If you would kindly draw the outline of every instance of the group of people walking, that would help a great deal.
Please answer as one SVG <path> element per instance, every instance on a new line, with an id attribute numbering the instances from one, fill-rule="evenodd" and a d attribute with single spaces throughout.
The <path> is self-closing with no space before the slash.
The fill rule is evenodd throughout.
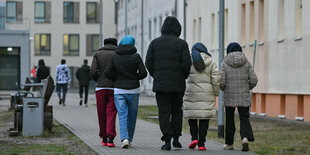
<path id="1" fill-rule="evenodd" d="M 224 103 L 226 115 L 225 144 L 222 149 L 233 150 L 234 134 L 235 134 L 234 113 L 237 107 L 240 119 L 240 132 L 242 140 L 242 151 L 249 151 L 248 141 L 254 141 L 253 133 L 249 119 L 249 107 L 251 103 L 249 91 L 255 87 L 258 81 L 253 68 L 242 51 L 242 49 L 238 43 L 230 43 L 227 48 L 227 55 L 221 65 L 221 71 L 218 70 L 216 63 L 212 60 L 212 56 L 208 51 L 205 45 L 198 43 L 194 44 L 190 53 L 187 42 L 179 38 L 182 29 L 180 24 L 175 17 L 167 17 L 164 22 L 161 31 L 162 35 L 151 42 L 148 48 L 145 64 L 135 48 L 135 39 L 131 36 L 125 36 L 117 46 L 117 39 L 111 38 L 104 39 L 104 47 L 100 48 L 93 58 L 90 70 L 92 78 L 96 81 L 96 97 L 98 117 L 100 130 L 99 134 L 102 146 L 115 147 L 113 140 L 116 136 L 115 125 L 116 114 L 118 114 L 120 131 L 120 138 L 122 142 L 121 148 L 126 148 L 130 147 L 133 141 L 138 109 L 140 80 L 144 79 L 147 75 L 146 68 L 153 79 L 153 90 L 156 94 L 160 129 L 163 135 L 161 139 L 164 143 L 160 150 L 171 150 L 171 145 L 175 148 L 182 148 L 179 138 L 182 131 L 182 121 L 183 117 L 187 119 L 190 126 L 190 131 L 192 139 L 188 147 L 193 150 L 198 144 L 198 150 L 206 150 L 205 144 L 207 132 L 209 125 L 209 120 L 215 117 L 216 113 L 215 100 L 221 89 L 224 94 Z"/>

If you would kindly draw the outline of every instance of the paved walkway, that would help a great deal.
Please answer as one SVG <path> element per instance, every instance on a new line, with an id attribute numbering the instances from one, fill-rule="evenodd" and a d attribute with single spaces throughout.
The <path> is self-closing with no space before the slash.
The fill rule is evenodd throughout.
<path id="1" fill-rule="evenodd" d="M 222 144 L 215 142 L 207 140 L 206 145 L 208 151 L 198 151 L 197 148 L 194 150 L 187 149 L 190 141 L 190 135 L 183 132 L 180 140 L 184 148 L 180 150 L 162 151 L 161 152 L 160 148 L 163 143 L 160 139 L 161 133 L 158 125 L 141 120 L 137 121 L 136 129 L 134 139 L 132 143 L 132 147 L 128 149 L 120 149 L 121 141 L 120 143 L 118 123 L 117 121 L 117 135 L 114 142 L 117 147 L 113 148 L 104 147 L 100 145 L 100 139 L 98 136 L 99 126 L 98 128 L 97 112 L 95 104 L 95 95 L 90 93 L 89 100 L 89 107 L 80 106 L 78 105 L 79 99 L 78 94 L 67 94 L 66 105 L 65 107 L 58 105 L 57 95 L 54 93 L 49 104 L 54 106 L 54 118 L 58 121 L 65 126 L 82 140 L 90 147 L 99 154 L 115 154 L 119 155 L 126 154 L 141 154 L 145 155 L 154 154 L 179 154 L 177 155 L 186 154 L 229 154 L 233 155 L 244 154 L 254 154 L 252 153 L 246 153 L 239 151 L 241 150 L 227 151 L 222 149 Z M 154 97 L 140 97 L 140 105 L 152 105 L 156 104 Z"/>

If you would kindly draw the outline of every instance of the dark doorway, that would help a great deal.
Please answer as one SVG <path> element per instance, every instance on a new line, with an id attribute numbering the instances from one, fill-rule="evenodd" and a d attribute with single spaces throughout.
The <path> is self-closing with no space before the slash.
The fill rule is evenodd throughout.
<path id="1" fill-rule="evenodd" d="M 17 81 L 19 85 L 20 83 L 20 48 L 18 47 L 0 47 L 0 90 L 16 90 L 16 83 Z"/>

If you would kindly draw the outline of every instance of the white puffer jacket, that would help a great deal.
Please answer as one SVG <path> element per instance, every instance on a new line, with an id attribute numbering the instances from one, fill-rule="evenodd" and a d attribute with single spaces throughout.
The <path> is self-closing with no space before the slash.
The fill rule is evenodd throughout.
<path id="1" fill-rule="evenodd" d="M 183 106 L 184 111 L 183 114 L 184 117 L 190 119 L 207 119 L 214 118 L 216 113 L 215 101 L 215 97 L 219 94 L 220 81 L 220 77 L 218 69 L 216 63 L 213 62 L 211 57 L 206 54 L 202 52 L 200 52 L 206 66 L 205 71 L 201 72 L 196 71 L 196 70 L 192 64 L 190 74 L 187 80 Z"/>

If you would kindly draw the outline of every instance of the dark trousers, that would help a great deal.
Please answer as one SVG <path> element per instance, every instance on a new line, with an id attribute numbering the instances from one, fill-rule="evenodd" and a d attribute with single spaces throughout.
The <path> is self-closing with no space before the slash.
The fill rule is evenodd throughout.
<path id="1" fill-rule="evenodd" d="M 240 123 L 240 135 L 242 140 L 244 137 L 248 138 L 249 141 L 254 141 L 254 137 L 251 125 L 249 119 L 250 115 L 249 114 L 249 107 L 237 107 L 239 115 Z M 225 144 L 232 145 L 234 141 L 235 127 L 234 117 L 235 107 L 225 107 L 226 111 L 226 121 L 225 140 Z"/>
<path id="2" fill-rule="evenodd" d="M 57 94 L 59 98 L 62 98 L 62 101 L 63 105 L 65 102 L 66 96 L 68 84 L 67 83 L 63 84 L 61 84 L 57 83 L 56 86 L 56 88 Z M 61 96 L 61 91 L 62 89 L 62 95 L 63 93 L 62 97 Z"/>
<path id="3" fill-rule="evenodd" d="M 198 140 L 198 145 L 199 147 L 203 147 L 206 140 L 207 131 L 209 127 L 209 119 L 200 119 L 199 122 L 199 128 L 198 125 L 198 120 L 196 119 L 188 119 L 188 121 L 190 128 L 190 132 L 192 137 L 192 141 L 194 140 Z"/>
<path id="4" fill-rule="evenodd" d="M 84 102 L 86 105 L 87 103 L 88 97 L 88 93 L 89 85 L 79 85 L 79 91 L 80 99 L 84 98 L 83 97 L 83 87 L 85 91 Z"/>
<path id="5" fill-rule="evenodd" d="M 102 90 L 96 91 L 96 98 L 97 108 L 99 127 L 100 129 L 99 134 L 100 138 L 107 138 L 105 137 L 113 138 L 116 136 L 115 125 L 117 110 L 115 106 L 114 99 L 114 92 L 113 90 L 109 90 L 106 89 Z"/>
<path id="6" fill-rule="evenodd" d="M 172 137 L 177 138 L 181 136 L 182 128 L 183 111 L 182 110 L 183 99 L 184 93 L 166 93 L 156 92 L 156 99 L 158 108 L 159 118 L 159 123 L 161 131 L 163 135 L 161 139 L 163 141 L 167 141 L 171 140 Z"/>

